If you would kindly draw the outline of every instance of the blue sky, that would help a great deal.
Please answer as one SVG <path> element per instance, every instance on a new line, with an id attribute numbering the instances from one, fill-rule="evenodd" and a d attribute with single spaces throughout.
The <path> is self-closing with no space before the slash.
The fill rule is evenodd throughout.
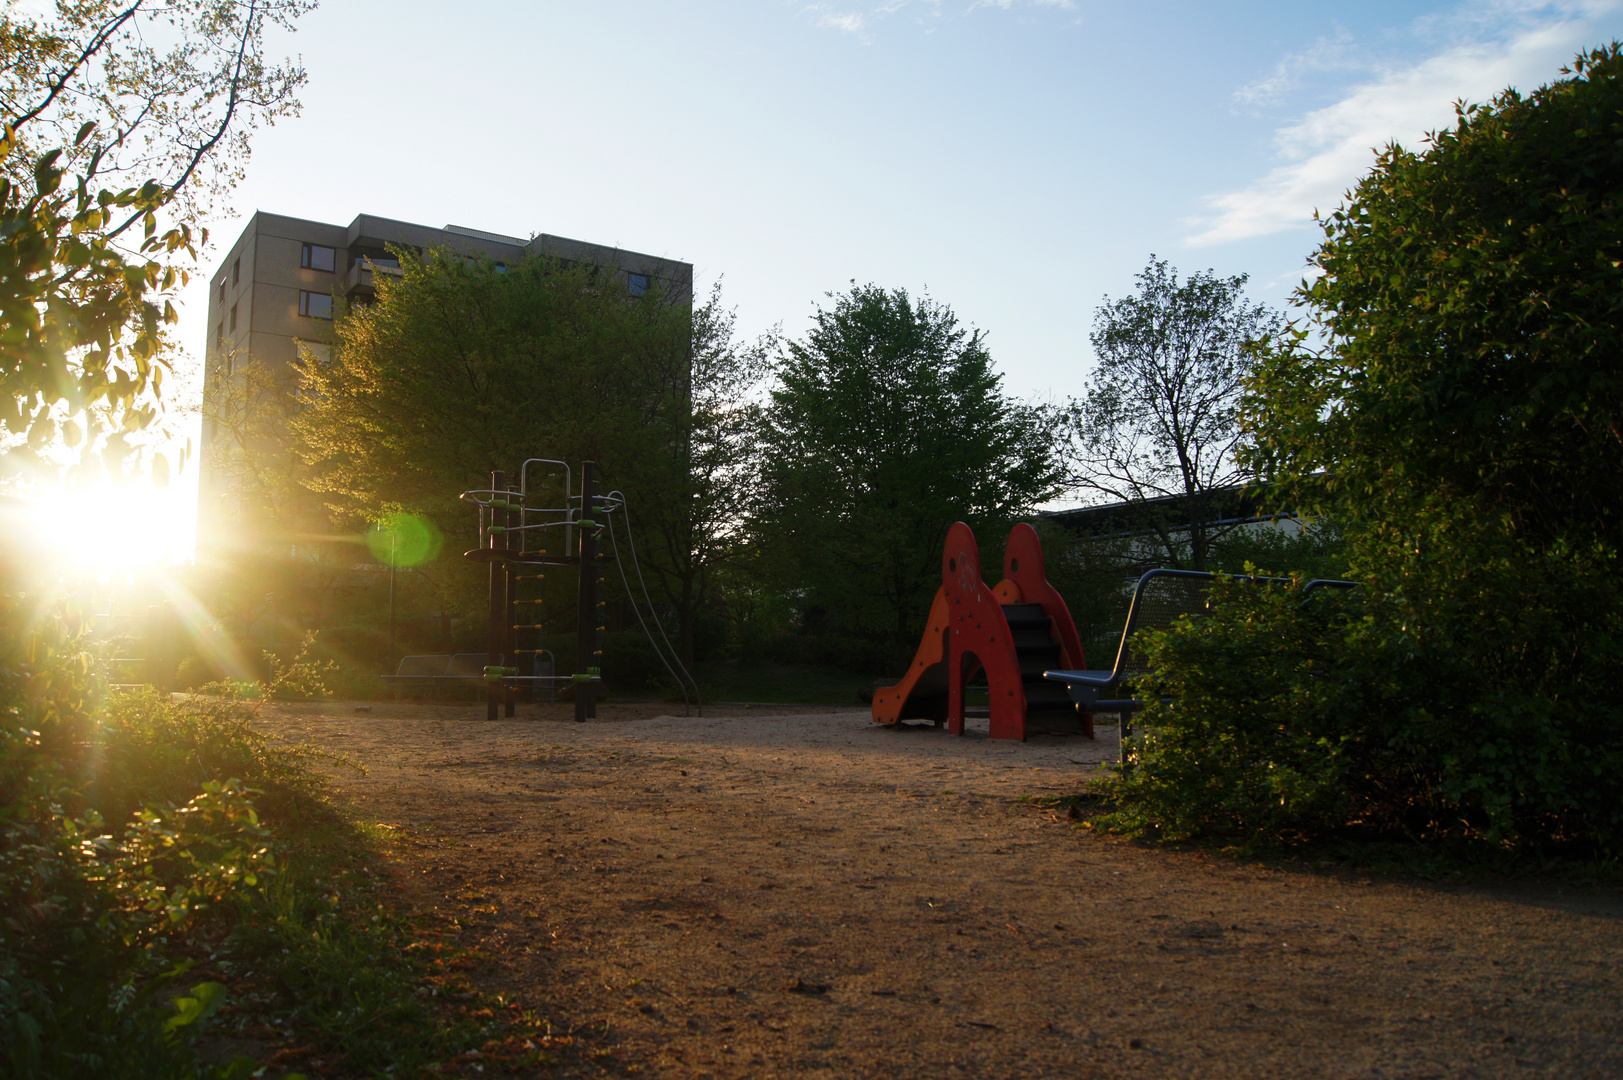
<path id="1" fill-rule="evenodd" d="M 329 0 L 271 49 L 301 53 L 310 76 L 302 115 L 260 135 L 232 217 L 215 222 L 210 268 L 254 209 L 346 223 L 358 212 L 523 235 L 544 231 L 693 261 L 701 289 L 719 277 L 745 331 L 803 332 L 815 303 L 854 280 L 929 292 L 982 330 L 1013 394 L 1063 397 L 1080 392 L 1089 363 L 1088 327 L 1102 296 L 1124 294 L 1153 251 L 1181 269 L 1250 274 L 1254 298 L 1282 306 L 1314 245 L 1313 208 L 1331 209 L 1389 138 L 1411 143 L 1451 119 L 1453 99 L 1482 100 L 1508 84 L 1531 90 L 1581 49 L 1623 36 L 1623 0 L 1540 2 L 1093 2 L 1089 0 L 890 0 L 884 4 L 749 2 L 468 2 Z M 197 285 L 182 305 L 186 345 L 201 351 L 206 296 Z"/>

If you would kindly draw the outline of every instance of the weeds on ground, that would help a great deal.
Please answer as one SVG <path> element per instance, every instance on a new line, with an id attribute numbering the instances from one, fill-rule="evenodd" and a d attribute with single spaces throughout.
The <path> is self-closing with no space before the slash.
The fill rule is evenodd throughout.
<path id="1" fill-rule="evenodd" d="M 268 738 L 250 722 L 256 705 L 235 693 L 170 701 L 147 690 L 96 698 L 80 625 L 68 614 L 0 622 L 0 977 L 0 1074 L 14 1078 L 170 1078 L 274 1076 L 296 1067 L 325 1075 L 456 1074 L 478 1062 L 537 1063 L 550 1045 L 532 1018 L 477 995 L 465 973 L 478 959 L 454 948 L 436 928 L 411 921 L 395 905 L 379 837 L 333 809 L 310 752 Z"/>

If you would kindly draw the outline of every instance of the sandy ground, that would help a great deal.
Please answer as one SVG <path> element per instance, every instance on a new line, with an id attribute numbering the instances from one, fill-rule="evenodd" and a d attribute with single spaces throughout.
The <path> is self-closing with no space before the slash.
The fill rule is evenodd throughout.
<path id="1" fill-rule="evenodd" d="M 519 719 L 485 722 L 481 705 L 376 704 L 366 715 L 338 703 L 267 714 L 268 727 L 363 762 L 368 776 L 337 772 L 339 787 L 365 815 L 406 829 L 401 868 L 418 903 L 455 918 L 498 962 L 485 985 L 537 1006 L 593 1051 L 569 1058 L 547 1074 L 712 1077 L 1623 1077 L 1623 897 L 1617 890 L 1522 882 L 1470 887 L 1376 880 L 1331 866 L 1293 872 L 1144 847 L 1080 830 L 1041 800 L 1069 792 L 1115 751 L 1114 733 L 1015 744 L 926 728 L 881 729 L 856 710 L 715 709 L 701 719 L 655 715 L 669 706 L 603 705 L 599 721 L 573 724 L 567 707 L 522 707 Z"/>

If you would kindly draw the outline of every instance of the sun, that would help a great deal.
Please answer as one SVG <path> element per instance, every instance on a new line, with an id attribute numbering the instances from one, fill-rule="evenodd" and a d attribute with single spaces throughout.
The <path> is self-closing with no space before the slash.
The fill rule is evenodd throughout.
<path id="1" fill-rule="evenodd" d="M 30 534 L 33 560 L 69 576 L 114 574 L 147 569 L 157 569 L 189 561 L 193 557 L 195 536 L 195 503 L 184 486 L 156 487 L 142 480 L 126 483 L 104 483 L 85 488 L 52 487 L 11 508 L 20 526 Z"/>

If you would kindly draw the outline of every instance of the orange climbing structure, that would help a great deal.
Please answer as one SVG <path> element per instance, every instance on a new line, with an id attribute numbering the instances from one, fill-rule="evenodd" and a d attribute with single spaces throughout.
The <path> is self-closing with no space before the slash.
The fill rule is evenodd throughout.
<path id="1" fill-rule="evenodd" d="M 1043 678 L 1043 670 L 1086 667 L 1080 640 L 1065 602 L 1047 580 L 1040 540 L 1031 525 L 1020 523 L 1011 531 L 1005 551 L 1003 580 L 991 588 L 981 578 L 978 546 L 970 528 L 960 521 L 949 528 L 942 558 L 942 582 L 932 604 L 923 637 L 912 664 L 898 684 L 875 691 L 871 712 L 876 723 L 895 724 L 910 718 L 945 723 L 953 734 L 962 734 L 965 715 L 965 687 L 983 669 L 988 683 L 990 737 L 1022 739 L 1039 732 L 1093 734 L 1091 718 L 1078 712 L 1064 688 Z"/>

